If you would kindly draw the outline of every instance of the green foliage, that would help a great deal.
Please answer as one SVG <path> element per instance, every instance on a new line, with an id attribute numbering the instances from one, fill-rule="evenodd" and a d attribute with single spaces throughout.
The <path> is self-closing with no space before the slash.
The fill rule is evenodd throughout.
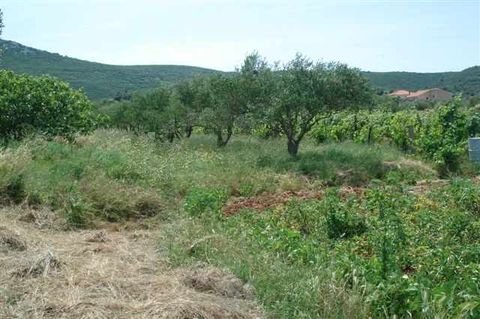
<path id="1" fill-rule="evenodd" d="M 183 134 L 182 130 L 185 123 L 185 112 L 179 104 L 178 98 L 170 89 L 164 88 L 160 88 L 143 94 L 136 94 L 130 101 L 116 102 L 111 104 L 103 105 L 99 108 L 100 113 L 109 117 L 107 125 L 132 131 L 138 134 L 144 134 L 149 133 L 154 134 L 156 140 L 162 141 L 167 140 L 172 143 L 175 138 L 180 138 Z"/>
<path id="2" fill-rule="evenodd" d="M 461 100 L 457 98 L 453 101 L 445 106 L 441 106 L 430 121 L 426 124 L 420 137 L 418 143 L 424 156 L 434 161 L 437 165 L 441 174 L 444 175 L 449 172 L 454 172 L 458 170 L 462 156 L 466 153 L 466 145 L 468 136 L 467 119 L 465 113 L 460 111 Z"/>
<path id="3" fill-rule="evenodd" d="M 160 198 L 159 194 L 146 185 L 138 186 L 153 174 L 149 171 L 145 174 L 137 163 L 136 158 L 132 158 L 132 150 L 127 147 L 120 150 L 109 144 L 113 139 L 107 140 L 103 137 L 97 137 L 95 145 L 70 144 L 39 139 L 25 141 L 16 146 L 13 145 L 0 153 L 0 204 L 15 204 L 24 203 L 37 206 L 44 205 L 61 212 L 73 227 L 85 227 L 94 225 L 96 220 L 119 221 L 157 216 L 164 212 L 165 204 Z"/>
<path id="4" fill-rule="evenodd" d="M 347 239 L 351 237 L 363 234 L 368 229 L 364 219 L 351 212 L 349 207 L 339 201 L 338 197 L 330 195 L 326 203 L 328 213 L 326 218 L 327 234 L 330 239 Z"/>
<path id="5" fill-rule="evenodd" d="M 184 208 L 187 213 L 192 216 L 199 216 L 208 213 L 219 214 L 221 208 L 228 198 L 227 194 L 224 190 L 218 189 L 212 189 L 194 188 L 186 195 L 184 203 Z"/>
<path id="6" fill-rule="evenodd" d="M 30 134 L 35 133 L 46 136 L 61 136 L 71 140 L 76 133 L 89 133 L 95 126 L 95 118 L 92 112 L 92 105 L 83 93 L 71 89 L 66 83 L 50 77 L 35 77 L 24 75 L 19 75 L 6 71 L 0 71 L 0 138 L 7 139 L 18 139 Z"/>
<path id="7" fill-rule="evenodd" d="M 204 105 L 200 118 L 201 126 L 205 128 L 208 132 L 213 132 L 217 138 L 217 146 L 221 147 L 226 145 L 229 141 L 233 133 L 235 123 L 238 118 L 246 112 L 247 102 L 240 80 L 238 76 L 230 77 L 223 75 L 217 75 L 206 79 L 201 87 Z"/>
<path id="8" fill-rule="evenodd" d="M 68 224 L 75 228 L 82 228 L 86 227 L 89 220 L 88 217 L 88 209 L 78 194 L 71 190 L 68 196 L 65 209 L 65 218 Z"/>
<path id="9" fill-rule="evenodd" d="M 386 146 L 364 145 L 358 145 L 353 143 L 345 142 L 337 144 L 326 144 L 311 150 L 307 150 L 294 159 L 276 154 L 269 154 L 259 157 L 256 164 L 258 168 L 269 167 L 279 172 L 294 171 L 307 176 L 321 179 L 328 185 L 343 185 L 358 186 L 367 185 L 371 180 L 385 178 L 394 174 L 402 181 L 408 181 L 413 179 L 422 177 L 426 178 L 433 177 L 435 173 L 420 166 L 416 166 L 414 160 L 410 163 L 400 164 L 399 160 L 402 156 L 398 150 Z M 393 165 L 386 165 L 390 162 Z"/>
<path id="10" fill-rule="evenodd" d="M 458 206 L 467 211 L 475 215 L 480 216 L 480 185 L 476 184 L 471 181 L 467 180 L 458 179 L 453 181 L 451 189 L 452 190 L 451 195 L 454 201 Z"/>
<path id="11" fill-rule="evenodd" d="M 282 132 L 287 138 L 289 155 L 296 156 L 300 142 L 303 138 L 323 116 L 333 111 L 361 105 L 368 104 L 372 96 L 367 81 L 363 78 L 358 70 L 349 68 L 345 65 L 334 63 L 315 63 L 298 54 L 294 59 L 277 72 L 276 77 L 278 82 L 271 98 L 271 110 L 266 111 L 270 114 L 269 120 L 278 125 Z"/>
<path id="12" fill-rule="evenodd" d="M 226 238 L 203 243 L 202 250 L 186 258 L 193 262 L 198 259 L 229 268 L 256 287 L 258 296 L 272 317 L 287 318 L 296 317 L 315 318 L 322 314 L 321 318 L 354 318 L 353 314 L 348 315 L 352 301 L 343 296 L 354 296 L 365 308 L 356 305 L 355 309 L 362 313 L 361 318 L 409 317 L 430 318 L 437 316 L 475 318 L 479 315 L 478 298 L 480 287 L 476 279 L 480 273 L 479 262 L 478 237 L 474 232 L 479 228 L 474 215 L 458 209 L 458 201 L 448 196 L 452 191 L 450 186 L 424 196 L 415 196 L 400 185 L 384 186 L 369 188 L 365 195 L 340 199 L 335 192 L 329 192 L 319 201 L 290 202 L 285 206 L 269 210 L 261 214 L 245 212 L 227 219 L 205 217 L 191 226 L 184 224 L 172 230 L 176 236 L 170 236 L 176 245 L 183 243 L 185 236 L 204 237 L 207 233 Z M 334 292 L 343 316 L 331 308 L 335 304 L 322 286 L 325 281 L 329 283 L 329 290 Z M 181 258 L 181 250 L 173 250 L 175 258 Z M 335 314 L 324 314 L 328 310 Z"/>
<path id="13" fill-rule="evenodd" d="M 415 170 L 409 166 L 395 165 L 387 173 L 376 175 L 377 169 L 394 160 L 406 161 L 401 152 L 379 145 L 338 144 L 316 145 L 307 138 L 304 143 L 305 152 L 295 160 L 286 155 L 280 139 L 263 140 L 237 135 L 228 149 L 219 149 L 212 145 L 215 137 L 198 135 L 174 144 L 159 144 L 145 136 L 114 130 L 97 130 L 93 135 L 78 138 L 76 144 L 38 139 L 13 143 L 0 152 L 0 189 L 3 195 L 8 185 L 24 198 L 24 204 L 35 194 L 41 203 L 63 215 L 72 227 L 94 227 L 97 221 L 121 221 L 149 217 L 149 224 L 168 216 L 172 224 L 162 224 L 162 235 L 172 241 L 169 246 L 172 264 L 205 261 L 228 269 L 254 286 L 258 297 L 269 316 L 281 318 L 370 318 L 400 317 L 431 318 L 436 316 L 478 318 L 480 262 L 478 208 L 478 186 L 475 181 L 459 180 L 431 191 L 419 191 L 401 179 Z M 304 154 L 309 167 L 326 166 L 331 175 L 350 169 L 371 172 L 360 188 L 344 187 L 328 190 L 323 175 L 312 173 L 306 179 L 300 165 Z M 246 207 L 229 217 L 220 213 L 230 196 L 249 196 L 258 201 L 271 196 L 280 199 L 278 205 L 269 206 L 263 212 L 251 211 Z M 319 199 L 296 198 L 283 203 L 284 196 L 300 190 L 317 194 Z M 430 176 L 418 171 L 407 181 L 424 179 Z M 356 185 L 347 179 L 337 183 L 347 186 Z"/>
<path id="14" fill-rule="evenodd" d="M 352 114 L 345 112 L 336 113 L 322 120 L 312 131 L 313 137 L 320 143 L 328 141 L 339 141 L 352 140 L 358 143 L 366 143 L 391 144 L 408 153 L 418 154 L 435 163 L 440 174 L 444 176 L 449 173 L 459 171 L 462 163 L 466 158 L 466 143 L 469 136 L 474 136 L 480 132 L 478 116 L 475 111 L 465 108 L 460 97 L 445 105 L 438 105 L 432 109 L 424 111 L 410 109 L 393 112 L 389 110 L 361 111 Z"/>

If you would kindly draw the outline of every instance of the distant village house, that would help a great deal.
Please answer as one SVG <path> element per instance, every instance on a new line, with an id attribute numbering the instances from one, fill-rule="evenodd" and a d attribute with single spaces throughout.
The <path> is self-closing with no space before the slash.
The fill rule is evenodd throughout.
<path id="1" fill-rule="evenodd" d="M 436 88 L 429 89 L 416 91 L 401 90 L 397 90 L 389 94 L 389 96 L 398 97 L 405 100 L 410 101 L 444 101 L 449 100 L 453 97 L 452 93 L 442 89 Z"/>

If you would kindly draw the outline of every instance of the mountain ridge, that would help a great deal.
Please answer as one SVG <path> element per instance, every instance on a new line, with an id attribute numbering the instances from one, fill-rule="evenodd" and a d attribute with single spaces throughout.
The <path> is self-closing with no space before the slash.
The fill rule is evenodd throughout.
<path id="1" fill-rule="evenodd" d="M 0 68 L 11 70 L 15 72 L 36 75 L 48 74 L 69 82 L 73 87 L 78 89 L 83 88 L 90 98 L 95 99 L 110 98 L 125 91 L 133 91 L 151 88 L 162 85 L 169 85 L 192 77 L 212 74 L 220 71 L 198 67 L 178 65 L 133 65 L 125 66 L 104 64 L 77 59 L 29 47 L 16 42 L 0 39 L 0 48 L 2 52 L 0 59 Z"/>
<path id="2" fill-rule="evenodd" d="M 36 75 L 48 74 L 69 82 L 75 89 L 83 88 L 89 97 L 93 99 L 111 98 L 126 91 L 134 91 L 148 89 L 159 86 L 170 85 L 193 77 L 225 72 L 207 68 L 182 65 L 113 65 L 87 61 L 58 54 L 26 46 L 17 42 L 0 39 L 0 48 L 3 52 L 0 56 L 0 67 L 20 73 Z M 390 91 L 396 89 L 416 90 L 435 87 L 442 88 L 457 93 L 462 92 L 466 95 L 480 95 L 480 66 L 474 66 L 461 71 L 455 71 L 428 73 L 398 71 L 388 72 L 361 71 L 379 91 Z"/>

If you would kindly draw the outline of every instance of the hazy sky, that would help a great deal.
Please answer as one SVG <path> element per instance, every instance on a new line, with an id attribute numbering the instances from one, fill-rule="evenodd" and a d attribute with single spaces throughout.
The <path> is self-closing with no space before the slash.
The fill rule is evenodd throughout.
<path id="1" fill-rule="evenodd" d="M 112 64 L 187 64 L 231 71 L 239 65 L 246 54 L 255 50 L 269 59 L 285 61 L 293 57 L 296 52 L 301 52 L 316 60 L 340 61 L 365 70 L 378 71 L 396 70 L 426 72 L 457 70 L 480 64 L 480 0 L 419 1 L 409 0 L 386 1 L 360 0 L 341 1 L 227 0 L 51 0 L 0 0 L 0 7 L 4 12 L 5 28 L 3 38 L 41 49 L 83 59 Z"/>

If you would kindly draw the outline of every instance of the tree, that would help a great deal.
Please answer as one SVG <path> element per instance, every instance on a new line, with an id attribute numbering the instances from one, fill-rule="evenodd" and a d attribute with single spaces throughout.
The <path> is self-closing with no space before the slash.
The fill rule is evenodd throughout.
<path id="1" fill-rule="evenodd" d="M 220 75 L 215 75 L 206 79 L 200 89 L 197 98 L 203 110 L 201 116 L 202 126 L 216 135 L 217 139 L 217 146 L 222 147 L 227 145 L 233 133 L 235 121 L 247 111 L 247 103 L 243 89 L 238 75 L 234 76 Z"/>
<path id="2" fill-rule="evenodd" d="M 343 64 L 314 62 L 298 53 L 295 58 L 285 65 L 275 73 L 276 81 L 276 86 L 271 98 L 271 108 L 269 112 L 269 117 L 272 122 L 277 124 L 281 131 L 287 138 L 288 153 L 293 156 L 297 155 L 300 143 L 305 136 L 319 121 L 322 115 L 328 115 L 329 112 L 336 111 L 370 102 L 373 94 L 367 80 L 360 74 L 359 70 L 350 68 Z"/>
<path id="3" fill-rule="evenodd" d="M 201 112 L 204 105 L 200 99 L 199 93 L 199 89 L 202 85 L 202 79 L 197 78 L 192 80 L 188 81 L 181 82 L 174 87 L 174 95 L 176 96 L 178 103 L 178 107 L 182 109 L 183 117 L 185 124 L 185 135 L 188 139 L 190 137 L 193 131 L 194 126 L 199 125 L 199 116 Z"/>
<path id="4" fill-rule="evenodd" d="M 31 133 L 35 133 L 46 136 L 62 136 L 72 141 L 76 133 L 88 133 L 96 127 L 97 117 L 93 112 L 93 107 L 91 103 L 83 92 L 72 89 L 67 83 L 51 77 L 45 76 L 38 77 L 26 75 L 18 75 L 9 71 L 0 71 L 0 138 L 7 139 L 20 139 Z"/>
<path id="5" fill-rule="evenodd" d="M 271 110 L 272 97 L 275 95 L 276 80 L 274 72 L 266 59 L 256 52 L 254 52 L 246 57 L 240 69 L 238 70 L 242 87 L 245 93 L 247 104 L 248 118 L 253 123 L 252 128 L 256 135 L 266 138 L 278 136 L 279 131 L 276 123 L 272 122 L 269 111 Z"/>

